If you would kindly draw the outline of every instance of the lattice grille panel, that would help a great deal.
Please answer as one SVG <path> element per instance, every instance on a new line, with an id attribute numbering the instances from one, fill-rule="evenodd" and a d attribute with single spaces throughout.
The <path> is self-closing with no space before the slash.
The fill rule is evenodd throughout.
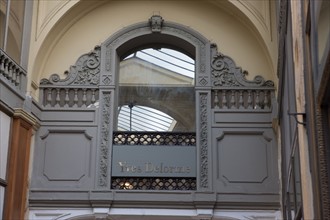
<path id="1" fill-rule="evenodd" d="M 174 146 L 172 145 L 179 146 L 195 146 L 196 144 L 196 134 L 194 133 L 185 133 L 179 132 L 181 133 L 167 132 L 114 132 L 113 143 L 113 144 L 118 145 L 167 145 Z"/>
<path id="2" fill-rule="evenodd" d="M 196 178 L 172 178 L 164 177 L 160 178 L 156 177 L 112 177 L 112 182 L 111 187 L 112 189 L 125 190 L 196 190 Z"/>

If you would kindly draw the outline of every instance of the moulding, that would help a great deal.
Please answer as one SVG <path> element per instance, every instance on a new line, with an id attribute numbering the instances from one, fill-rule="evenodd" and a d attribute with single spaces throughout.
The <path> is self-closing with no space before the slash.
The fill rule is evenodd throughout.
<path id="1" fill-rule="evenodd" d="M 239 220 L 243 219 L 256 220 L 278 220 L 282 218 L 281 211 L 275 209 L 265 210 L 256 209 L 254 210 L 247 210 L 241 209 L 237 210 L 204 208 L 182 209 L 173 208 L 167 209 L 136 208 L 117 208 L 97 207 L 92 208 L 30 208 L 29 215 L 29 220 L 42 220 L 55 219 L 59 220 L 70 219 L 98 219 L 98 217 L 108 218 L 112 218 L 116 219 L 121 216 L 126 216 L 125 219 L 132 220 L 143 216 L 143 219 L 152 219 L 165 218 L 170 220 L 174 220 L 178 218 L 183 219 L 183 218 L 201 220 L 207 219 L 222 220 Z"/>
<path id="2" fill-rule="evenodd" d="M 28 113 L 24 110 L 20 108 L 14 108 L 14 111 L 13 118 L 19 118 L 24 120 L 24 121 L 28 123 L 32 126 L 34 130 L 38 130 L 40 126 L 40 124 L 36 118 L 30 114 Z"/>

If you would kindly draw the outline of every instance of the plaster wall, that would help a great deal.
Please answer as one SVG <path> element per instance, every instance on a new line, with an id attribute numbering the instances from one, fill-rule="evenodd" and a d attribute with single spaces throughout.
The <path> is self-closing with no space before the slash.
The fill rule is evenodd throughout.
<path id="1" fill-rule="evenodd" d="M 35 2 L 29 64 L 28 71 L 31 75 L 28 85 L 34 84 L 34 87 L 27 90 L 32 91 L 32 95 L 36 96 L 36 88 L 41 78 L 47 78 L 54 73 L 63 74 L 77 59 L 81 55 L 93 49 L 95 45 L 99 45 L 112 35 L 123 28 L 136 23 L 145 21 L 155 14 L 159 14 L 167 21 L 174 22 L 188 26 L 197 31 L 211 41 L 218 45 L 219 51 L 231 57 L 245 70 L 249 72 L 248 78 L 252 78 L 256 75 L 261 75 L 268 79 L 275 80 L 276 54 L 275 43 L 271 29 L 272 14 L 270 4 L 264 5 L 257 1 L 249 1 L 249 4 L 235 6 L 230 2 L 182 1 L 92 1 L 79 2 L 75 1 L 41 1 Z"/>

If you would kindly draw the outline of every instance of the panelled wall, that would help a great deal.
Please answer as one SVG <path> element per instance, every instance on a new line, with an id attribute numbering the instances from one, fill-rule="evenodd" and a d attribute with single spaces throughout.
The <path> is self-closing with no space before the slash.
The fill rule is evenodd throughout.
<path id="1" fill-rule="evenodd" d="M 26 79 L 26 71 L 12 59 L 0 48 L 0 121 L 1 153 L 0 151 L 1 163 L 0 167 L 1 171 L 0 184 L 1 184 L 0 199 L 0 218 L 7 219 L 24 219 L 25 212 L 27 208 L 28 177 L 30 153 L 30 146 L 33 130 L 37 128 L 37 120 L 31 115 L 29 111 L 31 104 L 31 99 L 25 97 Z"/>
<path id="2" fill-rule="evenodd" d="M 246 72 L 237 67 L 233 60 L 217 51 L 216 46 L 188 27 L 165 21 L 159 16 L 153 16 L 149 21 L 128 27 L 119 32 L 87 54 L 82 55 L 68 72 L 67 78 L 61 79 L 56 74 L 40 82 L 40 102 L 32 105 L 32 111 L 42 124 L 36 135 L 32 182 L 30 190 L 30 207 L 40 208 L 45 205 L 53 207 L 69 205 L 79 207 L 115 207 L 119 208 L 147 206 L 157 208 L 213 209 L 214 207 L 242 209 L 249 208 L 279 210 L 279 185 L 277 144 L 272 127 L 272 122 L 276 107 L 273 82 L 264 80 L 260 75 L 251 81 L 245 79 Z M 111 174 L 113 141 L 113 125 L 115 117 L 118 66 L 119 58 L 135 48 L 151 45 L 170 45 L 195 58 L 196 65 L 195 69 L 196 119 L 196 190 L 147 190 L 111 189 L 112 178 Z"/>

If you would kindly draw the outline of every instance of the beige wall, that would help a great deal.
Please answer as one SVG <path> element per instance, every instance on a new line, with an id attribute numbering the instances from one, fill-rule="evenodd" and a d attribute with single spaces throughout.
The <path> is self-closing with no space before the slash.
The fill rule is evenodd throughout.
<path id="1" fill-rule="evenodd" d="M 54 73 L 61 74 L 76 62 L 79 56 L 93 49 L 95 45 L 99 45 L 116 32 L 129 25 L 146 21 L 155 13 L 161 15 L 165 20 L 182 24 L 190 27 L 218 45 L 219 51 L 233 58 L 238 66 L 249 72 L 248 78 L 252 79 L 256 75 L 263 75 L 265 78 L 275 80 L 276 58 L 277 48 L 276 44 L 277 40 L 272 35 L 277 35 L 272 29 L 273 6 L 267 1 L 236 1 L 230 2 L 220 1 L 158 1 L 81 1 L 35 1 L 34 8 L 33 24 L 29 66 L 28 71 L 31 75 L 30 80 L 38 84 L 41 78 L 48 77 Z"/>

